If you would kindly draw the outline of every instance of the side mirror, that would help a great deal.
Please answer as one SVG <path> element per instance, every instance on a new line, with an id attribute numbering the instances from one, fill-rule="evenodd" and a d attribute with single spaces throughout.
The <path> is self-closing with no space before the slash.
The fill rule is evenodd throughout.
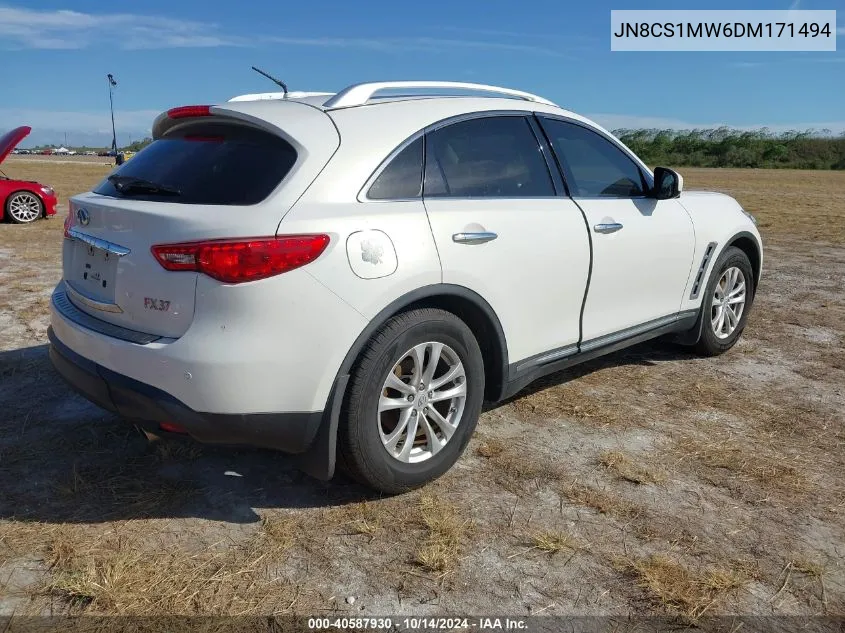
<path id="1" fill-rule="evenodd" d="M 678 197 L 683 189 L 683 179 L 681 175 L 675 171 L 671 169 L 663 167 L 657 167 L 654 171 L 654 188 L 652 193 L 653 197 L 659 200 L 669 199 Z"/>

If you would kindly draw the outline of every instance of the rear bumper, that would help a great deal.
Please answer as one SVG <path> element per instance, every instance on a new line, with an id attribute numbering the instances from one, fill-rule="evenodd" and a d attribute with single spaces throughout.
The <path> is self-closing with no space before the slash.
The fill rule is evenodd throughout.
<path id="1" fill-rule="evenodd" d="M 58 340 L 51 327 L 48 331 L 51 362 L 60 375 L 79 393 L 100 407 L 122 416 L 148 430 L 155 432 L 161 422 L 174 423 L 184 428 L 192 438 L 203 443 L 252 446 L 273 449 L 295 454 L 305 452 L 313 443 L 323 416 L 323 412 L 252 413 L 248 414 L 216 414 L 197 412 L 164 391 L 111 370 L 85 358 L 74 352 Z"/>

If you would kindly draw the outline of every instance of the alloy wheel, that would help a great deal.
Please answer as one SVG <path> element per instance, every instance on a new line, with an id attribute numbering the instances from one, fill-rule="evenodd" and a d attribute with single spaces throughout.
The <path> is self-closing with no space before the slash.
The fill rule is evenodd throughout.
<path id="1" fill-rule="evenodd" d="M 450 346 L 437 342 L 425 342 L 405 352 L 386 377 L 379 398 L 377 420 L 381 440 L 384 447 L 393 458 L 405 463 L 418 463 L 428 460 L 442 450 L 454 434 L 461 420 L 467 397 L 466 377 L 464 367 L 457 353 Z"/>
<path id="2" fill-rule="evenodd" d="M 746 282 L 743 272 L 737 267 L 732 267 L 725 270 L 716 286 L 712 302 L 711 315 L 711 325 L 716 336 L 720 339 L 726 339 L 736 330 L 742 316 L 746 302 Z"/>
<path id="3" fill-rule="evenodd" d="M 28 223 L 37 219 L 41 214 L 41 204 L 38 198 L 34 194 L 23 192 L 14 195 L 9 201 L 8 210 L 13 219 L 21 223 Z"/>

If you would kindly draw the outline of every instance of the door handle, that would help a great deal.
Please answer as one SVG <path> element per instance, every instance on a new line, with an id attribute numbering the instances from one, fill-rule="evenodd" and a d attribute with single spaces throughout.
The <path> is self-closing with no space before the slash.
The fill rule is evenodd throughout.
<path id="1" fill-rule="evenodd" d="M 485 243 L 496 239 L 499 236 L 493 232 L 465 232 L 463 233 L 457 233 L 452 236 L 453 241 L 457 243 L 468 244 L 472 245 Z"/>
<path id="2" fill-rule="evenodd" d="M 623 228 L 623 224 L 615 222 L 611 223 L 601 223 L 594 225 L 594 231 L 600 233 L 612 233 L 619 230 Z"/>

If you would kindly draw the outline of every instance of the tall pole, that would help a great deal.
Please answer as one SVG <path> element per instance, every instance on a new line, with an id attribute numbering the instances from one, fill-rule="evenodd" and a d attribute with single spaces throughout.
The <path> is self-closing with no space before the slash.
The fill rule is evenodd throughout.
<path id="1" fill-rule="evenodd" d="M 109 84 L 110 109 L 111 115 L 111 119 L 113 131 L 113 136 L 112 149 L 116 155 L 117 154 L 116 131 L 114 120 L 113 103 L 113 89 L 117 84 L 114 79 L 112 74 L 108 74 L 107 77 Z"/>

